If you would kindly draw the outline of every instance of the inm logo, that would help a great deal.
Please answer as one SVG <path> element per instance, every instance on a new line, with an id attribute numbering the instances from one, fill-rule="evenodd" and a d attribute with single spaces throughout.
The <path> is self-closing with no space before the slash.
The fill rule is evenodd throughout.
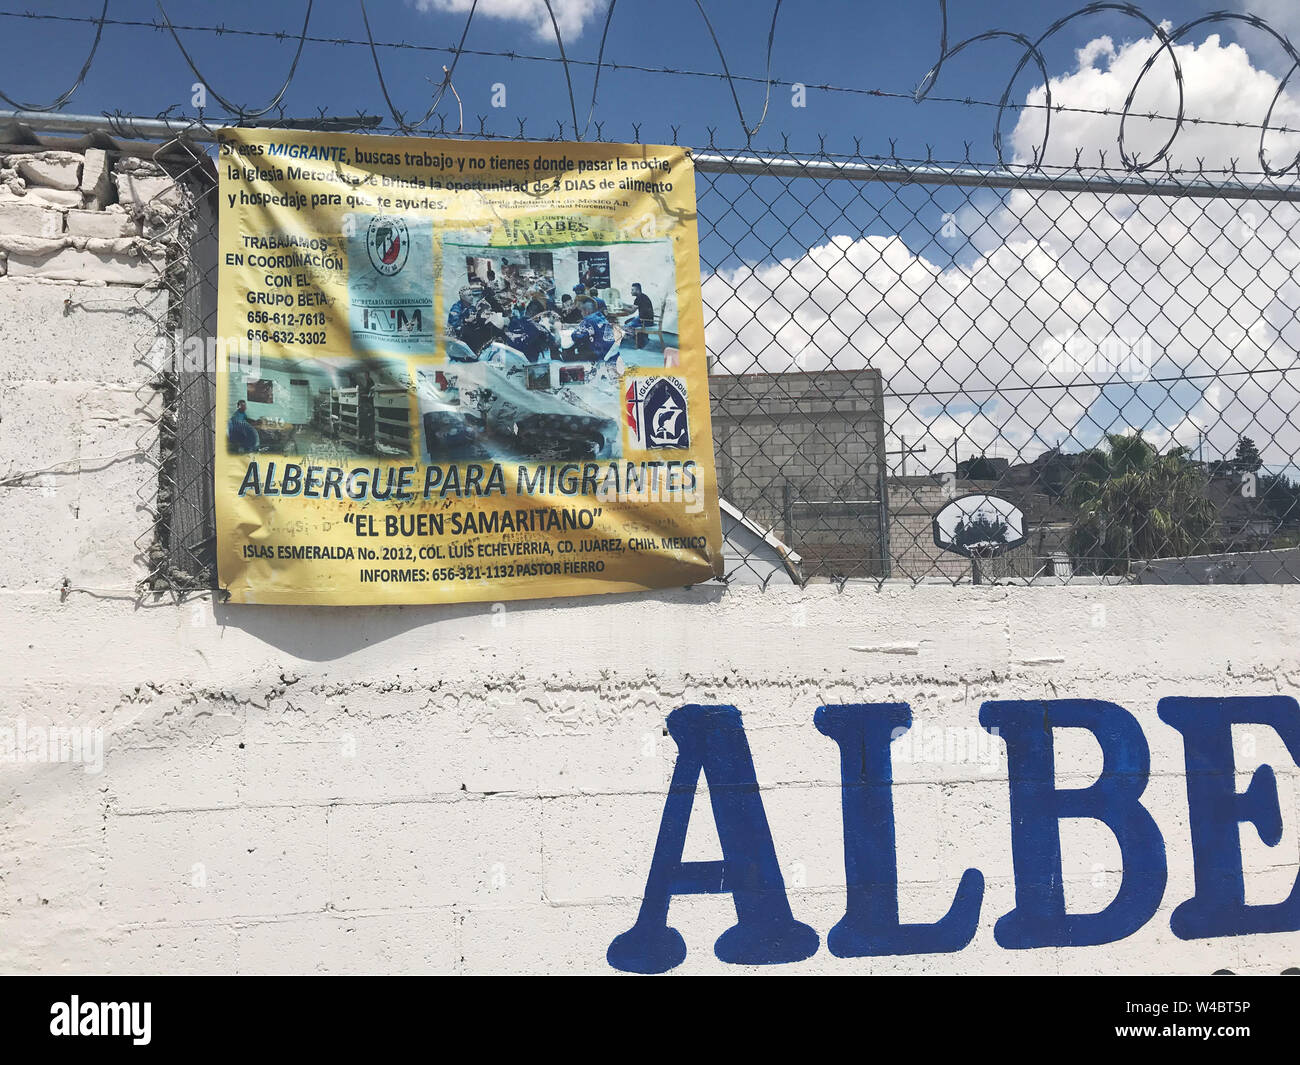
<path id="1" fill-rule="evenodd" d="M 423 333 L 422 311 L 418 307 L 410 310 L 409 314 L 406 308 L 362 308 L 362 329 L 376 332 L 399 333 Z"/>
<path id="2" fill-rule="evenodd" d="M 367 247 L 370 260 L 377 272 L 385 276 L 393 276 L 403 268 L 409 255 L 409 234 L 406 224 L 400 218 L 380 215 L 372 218 L 367 229 Z"/>

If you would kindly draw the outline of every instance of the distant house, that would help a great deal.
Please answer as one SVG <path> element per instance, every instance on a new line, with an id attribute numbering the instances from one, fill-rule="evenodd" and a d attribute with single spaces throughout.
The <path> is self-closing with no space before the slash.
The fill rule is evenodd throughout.
<path id="1" fill-rule="evenodd" d="M 1215 463 L 1210 467 L 1206 493 L 1214 505 L 1219 518 L 1207 548 L 1223 552 L 1248 552 L 1269 548 L 1277 536 L 1281 524 L 1258 490 L 1257 479 L 1244 480 L 1241 472 L 1233 468 L 1223 468 L 1225 464 Z"/>

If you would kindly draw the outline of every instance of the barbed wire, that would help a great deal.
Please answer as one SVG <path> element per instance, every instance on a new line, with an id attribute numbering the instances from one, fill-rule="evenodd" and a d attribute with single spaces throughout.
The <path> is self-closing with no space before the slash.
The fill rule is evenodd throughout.
<path id="1" fill-rule="evenodd" d="M 906 167 L 915 169 L 907 180 L 924 180 L 924 168 L 970 178 L 982 172 L 994 188 L 1018 187 L 1006 181 L 1039 177 L 1038 191 L 1157 194 L 1193 190 L 1200 182 L 1215 186 L 1200 191 L 1231 199 L 1290 199 L 1296 184 L 1279 182 L 1276 175 L 1243 167 L 1236 157 L 1216 168 L 1199 156 L 1193 165 L 1176 165 L 1166 157 L 1162 169 L 1136 173 L 1110 163 L 1106 149 L 1097 149 L 1094 161 L 1084 162 L 1084 147 L 1077 148 L 1071 163 L 1009 162 L 999 165 L 972 156 L 973 143 L 965 140 L 963 156 L 936 156 L 928 143 L 926 156 L 898 154 L 896 138 L 890 138 L 889 154 L 864 152 L 861 136 L 855 136 L 853 151 L 839 151 L 827 146 L 828 133 L 814 133 L 816 148 L 791 146 L 789 133 L 776 134 L 782 142 L 761 151 L 718 140 L 718 127 L 706 127 L 707 139 L 681 143 L 679 125 L 671 125 L 662 142 L 740 162 L 758 160 L 774 165 L 850 167 L 857 165 Z M 148 141 L 162 135 L 191 143 L 214 141 L 224 122 L 207 117 L 175 113 L 177 104 L 149 116 L 134 115 L 118 109 L 99 112 L 109 132 L 125 140 Z M 408 131 L 375 115 L 331 115 L 320 107 L 315 117 L 279 115 L 244 122 L 247 126 L 314 132 L 357 132 L 396 136 Z M 477 126 L 465 124 L 462 113 L 452 129 L 445 115 L 437 114 L 438 126 L 422 129 L 425 135 L 496 141 L 565 141 L 570 135 L 563 121 L 556 120 L 553 128 L 539 132 L 529 128 L 529 118 L 515 116 L 513 132 L 488 129 L 488 115 L 476 115 Z M 596 122 L 595 143 L 642 143 L 642 123 L 630 123 L 630 134 L 606 133 L 607 122 Z M 1098 188 L 1051 188 L 1052 181 L 1096 180 Z M 1121 187 L 1102 189 L 1104 181 L 1131 178 Z M 165 132 L 149 124 L 167 122 Z M 23 121 L 22 115 L 9 115 L 9 119 Z M 33 118 L 33 129 L 41 124 Z"/>
<path id="2" fill-rule="evenodd" d="M 360 6 L 369 44 L 382 94 L 399 128 L 404 132 L 411 132 L 417 129 L 430 119 L 436 111 L 447 87 L 452 84 L 452 80 L 456 66 L 463 52 L 463 48 L 478 0 L 473 0 L 469 19 L 466 23 L 458 48 L 455 50 L 451 68 L 443 67 L 444 77 L 438 93 L 423 118 L 413 126 L 407 127 L 403 121 L 389 94 L 381 63 L 378 56 L 375 42 L 372 35 L 364 0 L 361 0 Z"/>
<path id="3" fill-rule="evenodd" d="M 241 108 L 225 99 L 202 73 L 184 46 L 163 5 L 161 0 L 157 0 L 158 7 L 168 30 L 178 49 L 193 73 L 226 110 L 232 114 L 237 114 L 241 119 L 258 118 L 274 109 L 283 98 L 293 80 L 305 45 L 305 37 L 310 21 L 314 0 L 308 0 L 302 32 L 299 36 L 297 48 L 284 82 L 279 90 L 265 107 L 258 110 L 252 110 Z"/>
<path id="4" fill-rule="evenodd" d="M 597 83 L 602 69 L 762 84 L 788 88 L 802 87 L 820 92 L 868 96 L 879 98 L 922 103 L 946 103 L 972 107 L 1018 111 L 1050 111 L 1105 117 L 1117 117 L 1122 113 L 1112 108 L 1096 108 L 1056 103 L 1050 105 L 1027 102 L 985 100 L 969 96 L 944 96 L 928 92 L 918 95 L 916 90 L 895 90 L 817 82 L 666 66 L 656 66 L 582 59 L 569 56 L 569 65 L 597 68 Z M 547 63 L 561 63 L 559 57 L 508 50 L 478 49 L 460 46 L 308 35 L 303 38 L 307 43 L 366 48 L 414 51 Z M 296 35 L 284 30 L 261 30 L 223 25 L 173 23 L 175 30 L 225 36 L 241 36 L 285 41 L 298 39 Z M 99 19 L 42 12 L 0 11 L 0 16 L 30 20 L 82 23 L 98 23 Z M 1183 124 L 1240 129 L 1258 129 L 1260 124 L 1243 121 L 1183 116 Z M 104 20 L 104 25 L 165 31 L 167 25 L 157 20 L 111 19 Z M 1145 111 L 1140 117 L 1154 121 L 1176 122 L 1179 116 Z M 1300 133 L 1300 127 L 1273 126 L 1275 132 Z"/>
<path id="5" fill-rule="evenodd" d="M 1176 165 L 1167 158 L 1160 170 L 1135 173 L 1110 163 L 1106 149 L 1097 149 L 1093 161 L 1084 161 L 1084 148 L 1076 148 L 1075 159 L 1068 163 L 1006 163 L 1003 167 L 972 156 L 972 142 L 965 141 L 963 156 L 935 155 L 930 144 L 925 156 L 898 153 L 894 137 L 888 154 L 864 151 L 861 137 L 853 137 L 853 151 L 840 151 L 827 146 L 828 134 L 816 133 L 817 148 L 791 146 L 789 133 L 777 134 L 782 144 L 762 150 L 718 141 L 718 127 L 707 127 L 707 137 L 682 144 L 680 126 L 672 125 L 667 136 L 653 142 L 688 148 L 700 158 L 715 157 L 715 162 L 808 168 L 807 176 L 836 176 L 811 169 L 824 166 L 845 172 L 854 167 L 907 168 L 910 174 L 898 180 L 926 182 L 928 178 L 968 180 L 982 176 L 992 191 L 1023 187 L 1041 192 L 1087 192 L 1102 196 L 1117 194 L 1210 195 L 1231 200 L 1295 200 L 1298 184 L 1241 165 L 1235 158 L 1216 168 L 1198 157 L 1193 165 Z M 152 116 L 133 115 L 119 109 L 99 112 L 107 132 L 124 140 L 149 141 L 162 137 L 192 146 L 215 141 L 225 122 L 176 113 L 174 104 Z M 570 136 L 562 121 L 543 131 L 530 130 L 528 117 L 511 118 L 516 128 L 509 132 L 487 128 L 488 115 L 478 114 L 470 124 L 438 115 L 439 125 L 425 129 L 424 135 L 472 140 L 562 142 Z M 404 131 L 375 115 L 331 115 L 319 108 L 315 117 L 281 115 L 248 122 L 248 126 L 311 132 L 353 132 L 400 136 Z M 642 140 L 644 123 L 629 123 L 630 133 L 606 132 L 609 122 L 597 122 L 592 143 L 652 143 Z M 1074 187 L 1080 182 L 1095 182 L 1097 187 Z M 37 129 L 41 124 L 34 116 L 28 124 Z M 23 115 L 2 116 L 22 122 Z M 166 131 L 152 124 L 166 121 Z"/>
<path id="6" fill-rule="evenodd" d="M 1017 78 L 1032 59 L 1042 73 L 1046 118 L 1042 142 L 1034 154 L 1045 157 L 1050 135 L 1051 81 L 1041 46 L 1075 19 L 1109 10 L 1141 21 L 1158 40 L 1159 46 L 1148 58 L 1129 90 L 1121 115 L 1117 139 L 1122 161 L 1128 170 L 1141 171 L 1157 164 L 1165 158 L 1180 133 L 1186 117 L 1183 72 L 1173 44 L 1202 26 L 1239 22 L 1268 33 L 1292 62 L 1287 74 L 1280 81 L 1260 129 L 1259 158 L 1262 170 L 1271 176 L 1279 176 L 1300 164 L 1300 151 L 1286 167 L 1270 168 L 1264 146 L 1274 110 L 1296 68 L 1300 66 L 1300 58 L 1287 37 L 1273 29 L 1265 20 L 1252 14 L 1218 11 L 1189 21 L 1169 32 L 1133 4 L 1112 2 L 1095 2 L 1059 18 L 1038 38 L 1032 42 L 1020 34 L 997 31 L 983 33 L 948 47 L 946 0 L 940 0 L 941 32 L 940 59 L 921 81 L 916 90 L 917 98 L 923 98 L 928 84 L 936 82 L 944 62 L 971 45 L 992 39 L 1009 38 L 1022 45 L 1025 50 L 1009 78 L 1000 102 L 994 134 L 994 148 L 1000 163 L 1004 161 L 1001 143 L 1002 116 Z M 1173 128 L 1165 144 L 1145 163 L 1125 150 L 1125 125 L 1131 113 L 1138 88 L 1163 53 L 1169 57 L 1178 94 L 1178 107 Z"/>
<path id="7" fill-rule="evenodd" d="M 0 97 L 21 111 L 58 111 L 81 86 L 93 64 L 105 27 L 134 27 L 168 33 L 195 76 L 236 122 L 250 122 L 272 112 L 284 99 L 307 43 L 368 48 L 396 132 L 425 132 L 451 83 L 462 55 L 560 64 L 564 70 L 573 138 L 585 140 L 594 121 L 602 72 L 607 68 L 669 76 L 710 78 L 727 82 L 747 147 L 767 122 L 773 88 L 779 86 L 890 99 L 995 109 L 993 148 L 999 165 L 1007 166 L 1002 131 L 1005 113 L 1041 112 L 1045 116 L 1041 141 L 1030 150 L 1034 164 L 1046 158 L 1053 114 L 1076 114 L 1120 118 L 1117 140 L 1122 166 L 1135 173 L 1164 163 L 1185 126 L 1259 131 L 1260 172 L 1274 177 L 1300 169 L 1300 150 L 1284 167 L 1271 164 L 1264 146 L 1268 134 L 1300 134 L 1300 129 L 1273 122 L 1274 113 L 1300 61 L 1289 39 L 1256 14 L 1216 11 L 1168 30 L 1131 3 L 1093 2 L 1058 19 L 1036 38 L 1007 30 L 990 30 L 950 44 L 947 0 L 939 0 L 939 57 L 912 91 L 787 80 L 773 75 L 772 67 L 783 0 L 774 2 L 767 43 L 766 68 L 762 76 L 732 71 L 723 46 L 701 0 L 694 0 L 719 56 L 721 71 L 609 62 L 604 53 L 617 1 L 607 4 L 596 60 L 570 56 L 550 0 L 544 0 L 560 56 L 467 47 L 466 41 L 478 11 L 478 0 L 473 0 L 457 43 L 451 46 L 374 40 L 364 2 L 359 1 L 366 39 L 310 34 L 313 4 L 308 0 L 300 32 L 175 22 L 159 0 L 160 19 L 109 17 L 107 0 L 98 16 L 3 10 L 0 17 L 94 25 L 95 38 L 76 82 L 48 105 L 21 104 L 1 92 Z M 1193 116 L 1186 113 L 1183 69 L 1173 45 L 1202 27 L 1222 24 L 1246 26 L 1267 34 L 1293 64 L 1279 84 L 1262 122 Z M 1122 108 L 1069 105 L 1053 99 L 1050 70 L 1042 47 L 1074 20 L 1108 11 L 1138 20 L 1158 43 L 1128 92 Z M 217 92 L 180 39 L 181 31 L 295 42 L 295 51 L 286 81 L 263 108 L 240 107 Z M 947 62 L 974 45 L 1001 40 L 1015 42 L 1023 50 L 999 101 L 935 93 L 934 89 Z M 431 106 L 419 122 L 408 122 L 391 97 L 380 50 L 410 50 L 451 55 Z M 1179 97 L 1175 115 L 1134 107 L 1139 88 L 1162 55 L 1168 57 Z M 1129 151 L 1125 133 L 1130 118 L 1173 125 L 1160 149 L 1144 160 Z M 580 126 L 571 66 L 595 68 L 586 123 Z M 1010 100 L 1015 82 L 1031 62 L 1042 79 L 1043 102 Z M 740 101 L 737 83 L 763 84 L 765 101 L 757 122 L 750 126 Z"/>
<path id="8" fill-rule="evenodd" d="M 104 0 L 100 16 L 96 21 L 96 31 L 91 47 L 76 79 L 71 86 L 47 105 L 24 103 L 20 102 L 0 91 L 0 98 L 18 110 L 37 111 L 56 111 L 62 108 L 72 97 L 84 81 L 89 72 L 101 41 L 104 27 L 107 23 L 108 0 Z"/>

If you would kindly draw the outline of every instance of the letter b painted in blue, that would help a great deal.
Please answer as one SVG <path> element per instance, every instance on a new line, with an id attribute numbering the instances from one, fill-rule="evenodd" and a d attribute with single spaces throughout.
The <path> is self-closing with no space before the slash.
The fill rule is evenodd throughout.
<path id="1" fill-rule="evenodd" d="M 1101 700 L 988 701 L 982 705 L 978 719 L 985 729 L 1000 735 L 1007 744 L 1016 907 L 994 924 L 995 941 L 1006 949 L 1095 945 L 1123 939 L 1146 923 L 1159 907 L 1168 878 L 1163 839 L 1152 816 L 1139 802 L 1149 777 L 1149 750 L 1138 721 L 1121 706 Z M 1099 819 L 1113 832 L 1120 847 L 1123 869 L 1118 895 L 1101 912 L 1089 914 L 1068 913 L 1065 908 L 1059 823 L 1062 818 Z M 1084 728 L 1093 733 L 1104 755 L 1100 778 L 1084 789 L 1058 789 L 1055 784 L 1053 728 Z"/>

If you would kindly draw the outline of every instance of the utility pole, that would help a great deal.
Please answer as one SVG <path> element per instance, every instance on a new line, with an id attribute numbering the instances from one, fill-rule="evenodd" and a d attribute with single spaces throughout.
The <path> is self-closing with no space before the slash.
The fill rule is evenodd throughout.
<path id="1" fill-rule="evenodd" d="M 927 451 L 925 446 L 918 448 L 908 448 L 905 436 L 899 436 L 901 448 L 897 450 L 887 450 L 884 455 L 897 455 L 901 456 L 900 463 L 900 476 L 907 476 L 907 456 L 914 454 L 923 454 Z"/>

